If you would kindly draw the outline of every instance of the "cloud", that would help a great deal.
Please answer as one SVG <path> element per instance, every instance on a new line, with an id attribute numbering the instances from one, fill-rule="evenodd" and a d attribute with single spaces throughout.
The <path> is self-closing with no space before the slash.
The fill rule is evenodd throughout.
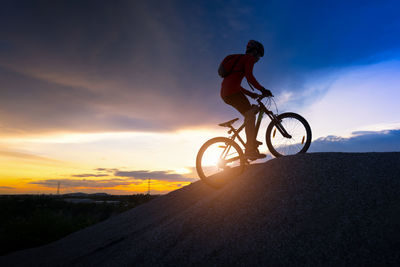
<path id="1" fill-rule="evenodd" d="M 316 3 L 307 5 L 300 3 L 261 2 L 250 5 L 247 1 L 187 1 L 121 1 L 111 7 L 108 1 L 49 1 L 20 1 L 3 5 L 0 11 L 0 22 L 3 26 L 0 47 L 0 135 L 6 135 L 64 131 L 72 132 L 123 131 L 169 131 L 196 126 L 210 126 L 224 120 L 236 112 L 223 103 L 219 96 L 220 80 L 217 75 L 217 65 L 226 54 L 243 52 L 247 40 L 255 38 L 263 42 L 267 49 L 266 60 L 259 62 L 255 68 L 257 78 L 277 95 L 281 92 L 303 92 L 306 74 L 310 70 L 363 63 L 383 59 L 372 57 L 393 51 L 400 46 L 398 31 L 399 19 L 396 12 L 396 2 L 379 4 L 356 4 L 338 1 L 333 4 Z M 372 13 L 377 20 L 370 20 Z"/>
<path id="2" fill-rule="evenodd" d="M 196 43 L 180 37 L 185 35 L 184 23 L 174 7 L 169 7 L 178 3 L 157 3 L 158 8 L 154 8 L 155 2 L 125 2 L 113 7 L 111 12 L 108 3 L 99 1 L 94 5 L 65 2 L 55 5 L 38 3 L 21 5 L 19 9 L 28 11 L 31 7 L 41 11 L 37 14 L 30 12 L 18 12 L 12 16 L 5 13 L 3 19 L 11 25 L 4 33 L 7 43 L 13 47 L 13 52 L 1 54 L 0 82 L 3 86 L 0 95 L 0 119 L 2 128 L 11 133 L 21 133 L 66 131 L 167 131 L 192 125 L 207 125 L 220 115 L 209 110 L 212 105 L 218 112 L 218 84 L 213 85 L 218 79 L 216 74 L 213 81 L 196 77 L 198 72 L 188 71 L 187 64 L 193 65 L 187 58 L 186 53 L 192 54 Z M 75 14 L 73 20 L 67 19 L 68 9 Z M 97 16 L 101 17 L 100 25 L 93 25 L 91 21 L 96 20 Z M 214 93 L 217 98 L 209 98 L 210 93 Z M 27 22 L 23 24 L 19 23 L 20 18 Z M 197 60 L 196 67 L 203 64 Z"/>
<path id="3" fill-rule="evenodd" d="M 0 189 L 15 189 L 17 188 L 6 186 L 0 186 Z"/>
<path id="4" fill-rule="evenodd" d="M 29 184 L 34 184 L 46 187 L 57 188 L 59 183 L 62 188 L 82 188 L 80 187 L 89 188 L 112 188 L 117 186 L 121 186 L 136 185 L 141 183 L 140 181 L 136 181 L 125 179 L 111 178 L 113 179 L 96 180 L 80 179 L 82 180 L 76 179 L 48 179 L 36 181 L 29 182 Z"/>
<path id="5" fill-rule="evenodd" d="M 106 172 L 111 173 L 115 171 L 118 171 L 118 169 L 114 168 L 95 168 L 97 169 L 93 169 L 100 172 Z"/>
<path id="6" fill-rule="evenodd" d="M 315 80 L 309 83 L 311 96 L 304 96 L 304 99 L 310 99 L 312 95 L 319 95 L 313 103 L 309 103 L 302 108 L 298 112 L 307 119 L 311 126 L 315 137 L 321 137 L 329 135 L 348 136 L 353 131 L 361 129 L 375 130 L 394 129 L 399 128 L 396 126 L 390 126 L 390 124 L 395 124 L 400 122 L 398 116 L 400 109 L 397 99 L 400 99 L 400 77 L 398 74 L 400 70 L 400 60 L 392 60 L 375 64 L 349 67 L 323 74 L 314 74 Z M 319 88 L 324 84 L 329 85 L 324 89 L 325 93 L 321 95 Z M 295 101 L 291 101 L 286 106 L 291 106 L 293 111 L 296 105 Z M 381 127 L 377 128 L 376 125 L 389 125 L 386 127 Z"/>
<path id="7" fill-rule="evenodd" d="M 35 155 L 31 154 L 13 151 L 5 151 L 0 150 L 0 157 L 16 158 L 19 159 L 24 160 L 28 160 L 40 162 L 45 163 L 61 163 L 61 161 L 56 160 L 48 158 Z"/>
<path id="8" fill-rule="evenodd" d="M 171 171 L 151 171 L 147 170 L 131 171 L 120 171 L 119 169 L 97 168 L 95 170 L 107 172 L 111 174 L 75 174 L 70 177 L 93 177 L 114 176 L 113 178 L 97 180 L 91 179 L 46 179 L 28 182 L 32 184 L 53 188 L 57 188 L 60 183 L 61 188 L 70 188 L 68 189 L 79 188 L 93 189 L 100 188 L 112 188 L 118 186 L 140 185 L 147 179 L 170 182 L 192 182 L 198 179 L 193 178 L 189 178 L 182 175 L 174 173 Z"/>
<path id="9" fill-rule="evenodd" d="M 309 152 L 389 152 L 400 151 L 400 128 L 395 130 L 373 131 L 361 131 L 353 132 L 353 136 L 349 138 L 345 138 L 337 136 L 329 136 L 318 139 L 312 142 Z"/>
<path id="10" fill-rule="evenodd" d="M 78 174 L 74 175 L 70 175 L 73 177 L 100 177 L 109 176 L 106 174 Z"/>
<path id="11" fill-rule="evenodd" d="M 188 178 L 180 174 L 172 173 L 170 172 L 172 171 L 155 171 L 140 170 L 136 171 L 117 171 L 113 174 L 118 177 L 129 177 L 142 180 L 153 179 L 162 181 L 177 182 L 190 182 L 196 180 L 193 178 Z"/>

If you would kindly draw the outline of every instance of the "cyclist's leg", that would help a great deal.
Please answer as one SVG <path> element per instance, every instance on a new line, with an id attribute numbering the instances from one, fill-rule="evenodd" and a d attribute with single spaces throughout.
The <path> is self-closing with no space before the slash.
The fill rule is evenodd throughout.
<path id="1" fill-rule="evenodd" d="M 258 111 L 258 107 L 257 106 L 253 106 L 252 108 L 245 113 L 245 123 L 246 137 L 247 141 L 246 146 L 245 155 L 248 159 L 253 160 L 263 158 L 267 157 L 266 156 L 266 155 L 259 152 L 257 143 L 260 143 L 256 140 L 255 119 L 255 115 Z"/>
<path id="2" fill-rule="evenodd" d="M 245 126 L 246 138 L 246 151 L 249 150 L 253 150 L 256 148 L 255 145 L 255 138 L 256 140 L 255 131 L 255 114 L 252 108 L 251 108 L 245 112 L 244 117 Z"/>
<path id="3" fill-rule="evenodd" d="M 236 93 L 223 98 L 224 102 L 232 106 L 241 113 L 244 117 L 246 137 L 246 150 L 251 149 L 249 150 L 255 149 L 255 112 L 246 96 L 241 92 Z"/>

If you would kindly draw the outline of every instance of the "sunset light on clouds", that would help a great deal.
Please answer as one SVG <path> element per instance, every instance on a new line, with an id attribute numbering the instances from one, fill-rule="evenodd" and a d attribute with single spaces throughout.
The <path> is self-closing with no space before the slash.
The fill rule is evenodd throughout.
<path id="1" fill-rule="evenodd" d="M 400 89 L 400 20 L 398 15 L 399 3 L 395 1 L 311 1 L 306 4 L 295 1 L 176 1 L 3 1 L 0 6 L 0 194 L 55 193 L 59 182 L 62 192 L 106 192 L 112 194 L 146 193 L 151 178 L 151 194 L 161 194 L 177 189 L 198 179 L 194 166 L 197 150 L 208 138 L 227 135 L 217 124 L 241 115 L 221 101 L 219 94 L 221 80 L 217 73 L 217 66 L 226 54 L 243 53 L 248 39 L 257 39 L 266 47 L 266 55 L 254 66 L 254 74 L 258 81 L 275 94 L 279 112 L 292 111 L 303 115 L 310 122 L 316 146 L 309 151 L 333 151 L 339 139 L 341 149 L 347 151 L 400 151 Z M 265 142 L 264 131 L 268 122 L 264 121 L 257 140 Z M 370 138 L 363 144 L 363 136 Z"/>

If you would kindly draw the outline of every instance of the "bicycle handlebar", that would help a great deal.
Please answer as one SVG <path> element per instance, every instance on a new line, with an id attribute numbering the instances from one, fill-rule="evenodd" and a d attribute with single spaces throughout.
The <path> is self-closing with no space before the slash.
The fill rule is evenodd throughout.
<path id="1" fill-rule="evenodd" d="M 258 97 L 256 99 L 257 101 L 261 101 L 262 99 L 266 97 L 270 98 L 274 97 L 274 95 L 268 96 L 267 96 L 263 94 L 258 94 Z"/>

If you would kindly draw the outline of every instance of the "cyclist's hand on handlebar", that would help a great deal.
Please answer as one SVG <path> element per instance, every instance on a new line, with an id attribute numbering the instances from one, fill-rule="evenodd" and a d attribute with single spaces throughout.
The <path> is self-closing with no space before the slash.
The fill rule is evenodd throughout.
<path id="1" fill-rule="evenodd" d="M 255 99 L 259 97 L 260 95 L 256 93 L 248 92 L 248 94 L 251 98 Z"/>
<path id="2" fill-rule="evenodd" d="M 263 96 L 268 97 L 273 97 L 273 95 L 271 91 L 267 89 L 266 90 L 263 86 L 261 90 L 260 90 Z"/>

